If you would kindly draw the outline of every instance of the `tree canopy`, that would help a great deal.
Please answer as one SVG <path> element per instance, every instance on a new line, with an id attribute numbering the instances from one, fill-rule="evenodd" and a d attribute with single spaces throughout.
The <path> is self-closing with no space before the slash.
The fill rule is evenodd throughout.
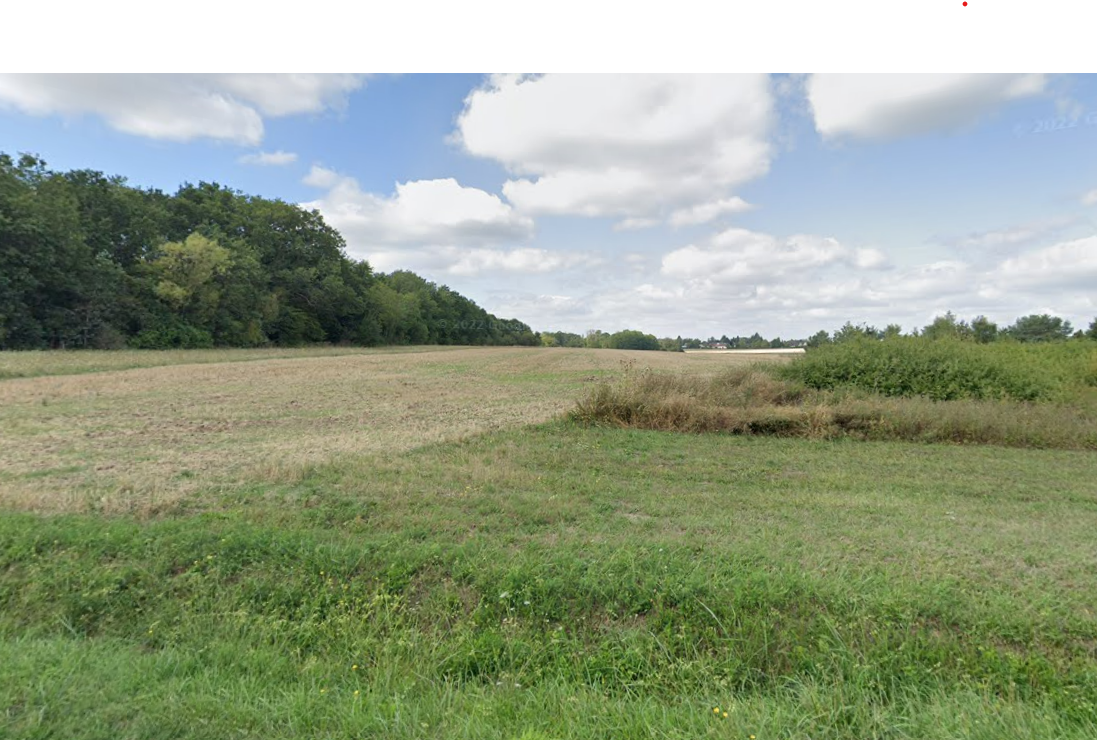
<path id="1" fill-rule="evenodd" d="M 295 345 L 306 343 L 397 344 L 538 344 L 540 338 L 521 321 L 499 319 L 456 292 L 408 272 L 375 274 L 368 263 L 349 258 L 343 238 L 320 214 L 283 201 L 251 196 L 215 183 L 184 184 L 173 194 L 130 186 L 124 179 L 89 170 L 54 172 L 37 156 L 0 154 L 0 350 L 70 347 L 173 347 Z"/>

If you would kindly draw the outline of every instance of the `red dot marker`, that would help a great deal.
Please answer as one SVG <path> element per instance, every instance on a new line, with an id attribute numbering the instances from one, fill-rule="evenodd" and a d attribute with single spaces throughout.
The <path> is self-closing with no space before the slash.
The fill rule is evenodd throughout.
<path id="1" fill-rule="evenodd" d="M 965 6 L 965 7 L 969 4 L 966 2 L 967 1 L 963 2 L 963 6 Z"/>

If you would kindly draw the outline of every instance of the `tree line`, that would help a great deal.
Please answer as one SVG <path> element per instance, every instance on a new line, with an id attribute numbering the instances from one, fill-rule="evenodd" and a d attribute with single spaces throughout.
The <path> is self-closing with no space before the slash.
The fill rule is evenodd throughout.
<path id="1" fill-rule="evenodd" d="M 1001 327 L 984 316 L 978 316 L 970 321 L 960 319 L 950 311 L 933 320 L 928 326 L 905 333 L 899 324 L 890 324 L 881 329 L 867 323 L 855 324 L 848 321 L 832 333 L 822 329 L 806 339 L 766 338 L 758 332 L 748 336 L 714 336 L 704 339 L 693 337 L 658 337 L 634 330 L 609 333 L 599 330 L 590 330 L 583 334 L 561 331 L 539 333 L 542 346 L 552 347 L 631 349 L 674 351 L 721 348 L 732 349 L 755 349 L 808 348 L 860 339 L 882 340 L 900 336 L 923 337 L 929 339 L 952 339 L 982 343 L 999 341 L 1046 342 L 1085 338 L 1097 339 L 1097 318 L 1090 324 L 1087 330 L 1075 330 L 1070 321 L 1046 314 L 1034 314 L 1018 318 L 1013 324 Z"/>
<path id="2" fill-rule="evenodd" d="M 372 345 L 398 344 L 537 345 L 541 339 L 519 320 L 498 319 L 464 296 L 410 272 L 375 273 L 367 262 L 347 257 L 345 240 L 319 214 L 282 201 L 247 195 L 215 183 L 183 184 L 174 194 L 131 186 L 124 178 L 90 170 L 52 171 L 39 156 L 0 154 L 0 349 L 251 346 L 320 343 Z"/>
<path id="3" fill-rule="evenodd" d="M 368 263 L 347 257 L 344 238 L 317 213 L 283 201 L 247 195 L 215 183 L 184 184 L 173 194 L 130 186 L 124 178 L 91 170 L 51 171 L 39 156 L 0 154 L 0 349 L 89 348 L 181 348 L 227 346 L 297 345 L 315 343 L 374 345 L 422 344 L 523 345 L 676 351 L 716 347 L 751 349 L 814 346 L 860 338 L 884 339 L 902 335 L 902 327 L 847 323 L 832 333 L 822 330 L 806 339 L 767 339 L 760 334 L 707 339 L 658 337 L 637 330 L 535 333 L 523 321 L 499 319 L 459 294 L 408 271 L 375 274 Z M 1003 340 L 1042 342 L 1087 336 L 1097 340 L 1097 319 L 1083 332 L 1055 315 L 1029 315 L 1001 328 L 981 315 L 967 322 L 949 312 L 910 335 L 985 343 Z"/>
<path id="4" fill-rule="evenodd" d="M 679 351 L 679 347 L 674 344 L 674 340 L 659 339 L 652 335 L 636 330 L 624 330 L 610 334 L 598 329 L 587 331 L 584 335 L 563 331 L 550 332 L 546 331 L 539 334 L 542 346 L 551 347 L 562 347 L 608 349 L 657 350 Z"/>
<path id="5" fill-rule="evenodd" d="M 1047 314 L 1033 314 L 1019 317 L 1012 324 L 1002 327 L 981 314 L 970 321 L 959 318 L 949 310 L 921 329 L 914 328 L 909 335 L 933 340 L 950 339 L 984 344 L 1000 341 L 1015 341 L 1025 343 L 1054 342 L 1070 339 L 1097 339 L 1097 319 L 1090 323 L 1087 330 L 1075 329 L 1069 320 Z M 880 340 L 903 335 L 902 328 L 896 324 L 890 324 L 883 329 L 867 324 L 854 325 L 848 322 L 832 334 L 822 330 L 807 340 L 806 345 L 810 347 L 859 339 L 873 339 Z"/>

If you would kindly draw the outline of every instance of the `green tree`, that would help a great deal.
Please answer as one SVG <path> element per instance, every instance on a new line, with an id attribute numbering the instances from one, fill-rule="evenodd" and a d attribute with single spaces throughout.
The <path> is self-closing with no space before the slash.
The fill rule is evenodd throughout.
<path id="1" fill-rule="evenodd" d="M 981 314 L 971 322 L 971 329 L 974 340 L 979 343 L 989 343 L 994 341 L 998 338 L 999 330 L 997 324 L 991 321 Z"/>
<path id="2" fill-rule="evenodd" d="M 925 338 L 934 340 L 947 339 L 960 339 L 964 340 L 974 338 L 972 328 L 965 322 L 959 319 L 949 310 L 945 315 L 936 317 L 930 324 L 923 328 L 921 336 Z"/>
<path id="3" fill-rule="evenodd" d="M 1003 331 L 1006 335 L 1018 341 L 1025 342 L 1043 342 L 1060 340 L 1068 338 L 1074 330 L 1070 322 L 1057 317 L 1046 314 L 1038 315 L 1034 314 L 1020 318 L 1011 326 Z"/>
<path id="4" fill-rule="evenodd" d="M 840 343 L 865 339 L 872 339 L 877 340 L 883 338 L 883 332 L 872 326 L 866 324 L 854 325 L 848 321 L 834 333 L 833 342 Z"/>
<path id="5" fill-rule="evenodd" d="M 115 309 L 120 273 L 108 255 L 97 255 L 88 246 L 77 200 L 71 184 L 63 177 L 48 170 L 43 160 L 31 155 L 21 155 L 18 161 L 0 153 L 0 349 L 87 346 L 93 345 L 95 337 L 102 333 Z"/>
<path id="6" fill-rule="evenodd" d="M 659 341 L 655 336 L 635 330 L 625 330 L 612 334 L 609 340 L 609 347 L 616 349 L 647 350 L 660 350 L 661 348 Z"/>
<path id="7" fill-rule="evenodd" d="M 227 273 L 232 264 L 230 252 L 216 242 L 198 233 L 193 233 L 181 242 L 167 242 L 160 247 L 158 256 L 150 263 L 151 272 L 156 277 L 155 294 L 181 315 L 196 318 L 200 324 L 211 318 L 216 309 L 220 294 L 215 278 Z"/>
<path id="8" fill-rule="evenodd" d="M 585 346 L 589 348 L 610 348 L 610 335 L 598 329 L 586 331 L 584 339 Z"/>
<path id="9" fill-rule="evenodd" d="M 87 346 L 117 346 L 127 340 L 139 347 L 246 346 L 316 342 L 403 343 L 538 344 L 540 337 L 521 321 L 501 321 L 464 296 L 405 271 L 375 276 L 368 263 L 347 257 L 344 239 L 319 214 L 279 200 L 251 196 L 215 183 L 183 184 L 173 195 L 130 187 L 124 179 L 89 170 L 54 173 L 36 156 L 0 154 L 0 349 Z M 582 345 L 580 336 L 570 334 L 567 341 Z"/>

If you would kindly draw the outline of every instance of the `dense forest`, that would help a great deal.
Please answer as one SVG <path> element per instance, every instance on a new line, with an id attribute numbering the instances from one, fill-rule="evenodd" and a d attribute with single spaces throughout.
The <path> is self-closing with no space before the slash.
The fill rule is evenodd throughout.
<path id="1" fill-rule="evenodd" d="M 125 179 L 89 170 L 54 172 L 37 156 L 0 154 L 0 349 L 251 346 L 323 343 L 372 345 L 396 344 L 536 345 L 540 338 L 520 321 L 499 319 L 449 288 L 431 283 L 410 272 L 374 273 L 368 263 L 347 257 L 343 237 L 318 214 L 285 202 L 247 195 L 214 183 L 184 184 L 173 194 L 130 186 Z"/>

